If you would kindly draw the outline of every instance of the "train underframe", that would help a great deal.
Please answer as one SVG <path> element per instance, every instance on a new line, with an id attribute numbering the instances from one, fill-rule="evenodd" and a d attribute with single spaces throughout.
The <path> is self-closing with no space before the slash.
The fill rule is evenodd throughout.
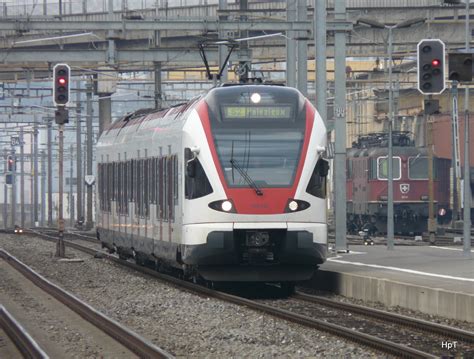
<path id="1" fill-rule="evenodd" d="M 428 230 L 428 215 L 429 217 L 428 203 L 394 203 L 394 233 L 404 235 L 420 235 Z M 387 233 L 387 202 L 377 202 L 368 204 L 366 213 L 357 213 L 353 208 L 352 203 L 348 203 L 348 207 L 347 225 L 349 233 L 357 233 L 365 228 L 369 228 L 369 232 L 371 235 Z M 434 212 L 437 213 L 437 204 L 435 204 Z"/>
<path id="2" fill-rule="evenodd" d="M 254 229 L 223 231 L 212 231 L 208 233 L 206 243 L 194 245 L 186 245 L 163 241 L 138 238 L 129 238 L 124 241 L 123 234 L 115 232 L 99 229 L 98 235 L 103 247 L 108 248 L 110 252 L 116 252 L 121 259 L 134 258 L 138 264 L 151 266 L 161 271 L 174 272 L 178 271 L 181 276 L 194 281 L 202 281 L 210 283 L 225 282 L 278 282 L 286 291 L 291 292 L 295 282 L 310 279 L 319 265 L 325 261 L 327 250 L 327 243 L 317 243 L 313 241 L 313 232 L 301 230 L 290 231 L 285 229 Z M 152 245 L 138 250 L 136 245 L 138 241 L 150 243 Z"/>

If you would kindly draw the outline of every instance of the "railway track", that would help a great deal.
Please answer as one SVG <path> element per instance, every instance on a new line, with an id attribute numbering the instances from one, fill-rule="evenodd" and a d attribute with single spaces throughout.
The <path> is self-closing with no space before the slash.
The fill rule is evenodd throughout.
<path id="1" fill-rule="evenodd" d="M 407 236 L 397 235 L 395 238 L 395 245 L 414 246 L 426 246 L 433 245 L 429 241 L 429 236 L 422 236 L 422 241 L 415 241 L 413 236 Z M 443 236 L 437 235 L 435 239 L 434 245 L 442 246 L 455 246 L 462 247 L 462 242 L 454 243 L 454 237 L 448 236 Z M 363 239 L 357 235 L 347 235 L 346 237 L 348 245 L 363 245 L 364 243 Z M 386 245 L 386 238 L 378 237 L 373 237 L 371 238 L 374 242 L 374 245 Z M 329 244 L 335 244 L 335 237 L 334 233 L 328 233 L 328 240 Z M 474 238 L 471 238 L 471 246 L 474 246 Z"/>
<path id="2" fill-rule="evenodd" d="M 70 238 L 71 239 L 79 239 L 98 244 L 100 244 L 100 243 L 95 235 L 87 234 L 83 232 L 79 231 L 71 230 L 66 230 L 64 233 L 64 238 L 66 239 Z M 25 230 L 34 233 L 38 233 L 49 234 L 52 236 L 56 236 L 58 232 L 58 230 L 57 229 L 47 228 L 36 228 L 35 229 Z"/>
<path id="3" fill-rule="evenodd" d="M 38 359 L 45 359 L 50 358 L 16 319 L 8 312 L 6 308 L 0 305 L 0 326 L 12 341 L 15 346 L 25 358 Z"/>
<path id="4" fill-rule="evenodd" d="M 299 312 L 310 312 L 321 318 L 325 317 L 329 321 L 344 321 L 344 325 L 350 327 L 359 327 L 365 332 L 370 334 L 375 332 L 377 336 L 384 338 L 388 337 L 399 342 L 433 354 L 437 357 L 444 357 L 453 355 L 441 346 L 442 341 L 457 342 L 456 356 L 472 357 L 474 353 L 474 333 L 468 331 L 398 314 L 353 304 L 338 301 L 319 296 L 309 295 L 302 292 L 297 292 L 290 298 L 301 303 L 297 304 L 286 303 L 286 305 L 292 306 Z"/>
<path id="5" fill-rule="evenodd" d="M 308 315 L 296 313 L 290 310 L 280 308 L 272 304 L 268 304 L 215 290 L 179 279 L 130 262 L 121 260 L 113 255 L 102 253 L 103 257 L 117 263 L 196 293 L 240 305 L 305 326 L 321 330 L 391 355 L 410 358 L 434 358 L 438 355 L 427 352 L 369 334 L 358 331 L 352 328 L 322 320 Z M 474 333 L 467 332 L 442 326 L 428 322 L 405 317 L 381 311 L 371 310 L 367 308 L 340 304 L 334 304 L 330 306 L 339 306 L 342 310 L 360 313 L 368 317 L 375 318 L 380 321 L 385 321 L 402 325 L 426 332 L 441 335 L 446 338 L 453 338 L 465 341 L 469 343 L 474 343 Z M 66 240 L 66 245 L 92 255 L 96 254 L 98 250 Z M 300 293 L 291 298 L 315 303 L 319 299 Z M 320 299 L 319 304 L 329 305 L 328 300 Z M 55 241 L 54 236 L 47 235 L 48 239 Z"/>
<path id="6" fill-rule="evenodd" d="M 80 300 L 76 297 L 63 290 L 37 273 L 4 250 L 0 249 L 0 258 L 4 259 L 7 263 L 40 288 L 46 293 L 50 295 L 77 313 L 83 318 L 101 330 L 134 353 L 143 358 L 173 358 L 173 356 L 120 324 L 104 315 Z"/>

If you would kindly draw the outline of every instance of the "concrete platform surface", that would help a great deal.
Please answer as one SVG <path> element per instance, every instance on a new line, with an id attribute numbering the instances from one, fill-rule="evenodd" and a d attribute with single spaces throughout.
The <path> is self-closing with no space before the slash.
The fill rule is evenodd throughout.
<path id="1" fill-rule="evenodd" d="M 462 248 L 456 247 L 416 246 L 395 246 L 394 250 L 388 251 L 386 246 L 378 245 L 376 246 L 349 246 L 350 253 L 338 253 L 329 258 L 327 262 L 319 268 L 323 270 L 348 273 L 375 278 L 382 278 L 389 279 L 394 281 L 465 293 L 474 295 L 474 251 L 471 249 L 473 259 L 468 259 L 463 256 Z"/>
<path id="2" fill-rule="evenodd" d="M 396 246 L 393 251 L 388 251 L 385 246 L 350 246 L 351 253 L 338 253 L 329 258 L 327 262 L 322 265 L 310 282 L 311 287 L 327 290 L 346 296 L 367 301 L 379 302 L 389 306 L 398 306 L 444 317 L 474 322 L 474 259 L 469 259 L 463 256 L 462 248 L 426 246 Z"/>

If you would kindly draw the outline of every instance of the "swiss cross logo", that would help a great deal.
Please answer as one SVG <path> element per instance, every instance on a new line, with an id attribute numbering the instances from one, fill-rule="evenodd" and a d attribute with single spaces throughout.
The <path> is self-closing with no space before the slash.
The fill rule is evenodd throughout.
<path id="1" fill-rule="evenodd" d="M 410 188 L 410 184 L 400 184 L 400 190 L 402 194 L 407 194 L 409 192 Z"/>

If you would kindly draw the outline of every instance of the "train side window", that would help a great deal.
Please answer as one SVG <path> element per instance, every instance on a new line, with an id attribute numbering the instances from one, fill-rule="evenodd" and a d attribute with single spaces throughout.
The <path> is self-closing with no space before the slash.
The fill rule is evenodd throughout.
<path id="1" fill-rule="evenodd" d="M 97 169 L 97 187 L 99 195 L 99 199 L 98 197 L 99 203 L 99 207 L 102 211 L 102 200 L 103 196 L 102 191 L 102 182 L 101 184 L 102 179 L 101 168 L 101 164 L 98 164 Z"/>
<path id="2" fill-rule="evenodd" d="M 149 160 L 151 161 L 151 163 L 150 182 L 149 180 L 151 197 L 150 203 L 156 204 L 156 187 L 155 183 L 156 179 L 156 160 L 157 159 L 153 158 Z"/>
<path id="3" fill-rule="evenodd" d="M 173 170 L 174 178 L 173 182 L 174 184 L 174 204 L 177 205 L 178 201 L 178 194 L 179 190 L 178 181 L 178 158 L 176 154 L 174 155 L 173 156 Z"/>
<path id="4" fill-rule="evenodd" d="M 121 177 L 120 175 L 121 183 L 120 189 L 121 209 L 121 213 L 124 214 L 125 210 L 125 201 L 124 197 L 125 191 L 125 167 L 125 163 L 123 162 L 121 162 L 120 167 L 120 171 Z"/>
<path id="5" fill-rule="evenodd" d="M 103 184 L 103 210 L 106 211 L 107 205 L 106 207 L 107 199 L 107 181 L 108 177 L 107 170 L 107 164 L 102 164 L 102 168 L 103 178 L 102 180 Z"/>
<path id="6" fill-rule="evenodd" d="M 140 193 L 141 187 L 140 174 L 139 176 L 140 170 L 140 160 L 136 160 L 135 163 L 135 175 L 134 179 L 135 193 L 135 214 L 139 216 L 140 210 Z"/>
<path id="7" fill-rule="evenodd" d="M 121 204 L 121 170 L 120 172 L 121 167 L 121 163 L 119 161 L 116 165 L 116 183 L 117 181 L 116 189 L 117 193 L 116 198 L 116 213 L 120 215 L 122 207 Z"/>
<path id="8" fill-rule="evenodd" d="M 168 204 L 167 202 L 169 217 L 170 221 L 174 219 L 174 160 L 173 156 L 169 156 L 167 161 L 168 169 Z"/>
<path id="9" fill-rule="evenodd" d="M 121 197 L 121 213 L 123 214 L 125 213 L 126 193 L 126 176 L 125 178 L 126 173 L 125 172 L 126 162 L 121 162 L 120 170 L 121 176 L 120 199 Z"/>
<path id="10" fill-rule="evenodd" d="M 102 180 L 102 173 L 101 168 L 102 170 L 102 165 L 100 164 L 98 164 L 97 175 L 98 190 L 99 196 L 99 207 L 102 211 L 103 209 L 103 196 L 102 189 L 103 191 Z"/>
<path id="11" fill-rule="evenodd" d="M 146 188 L 145 185 L 146 183 L 144 179 L 145 165 L 146 160 L 141 159 L 143 160 L 140 160 L 140 175 L 138 180 L 140 183 L 140 195 L 139 193 L 140 199 L 140 213 L 139 211 L 140 216 L 144 216 L 145 211 L 144 194 Z"/>
<path id="12" fill-rule="evenodd" d="M 102 164 L 102 178 L 103 198 L 103 208 L 102 208 L 105 212 L 107 209 L 107 193 L 108 181 L 107 183 L 108 177 L 107 168 L 107 164 Z"/>
<path id="13" fill-rule="evenodd" d="M 158 161 L 158 179 L 157 183 L 158 187 L 158 205 L 157 216 L 159 219 L 163 218 L 163 157 L 160 157 Z"/>
<path id="14" fill-rule="evenodd" d="M 377 178 L 377 159 L 375 158 L 370 158 L 369 163 L 369 179 L 372 180 L 376 180 Z"/>
<path id="15" fill-rule="evenodd" d="M 121 188 L 121 176 L 120 169 L 121 165 L 120 162 L 118 162 L 115 167 L 116 183 L 116 213 L 120 214 L 121 212 L 121 197 L 120 192 Z"/>
<path id="16" fill-rule="evenodd" d="M 124 162 L 124 188 L 123 186 L 124 192 L 123 198 L 124 202 L 124 214 L 128 215 L 128 184 L 129 180 L 128 176 L 129 168 L 129 162 L 127 161 L 128 162 Z"/>
<path id="17" fill-rule="evenodd" d="M 110 198 L 108 198 L 112 201 L 114 201 L 115 194 L 114 192 L 115 188 L 114 183 L 114 163 L 110 163 L 109 166 L 109 173 L 110 191 Z"/>
<path id="18" fill-rule="evenodd" d="M 137 177 L 138 169 L 138 160 L 133 160 L 133 185 L 132 190 L 134 203 L 135 203 L 134 207 L 134 211 L 135 215 L 138 213 L 138 195 L 137 197 L 138 189 Z"/>
<path id="19" fill-rule="evenodd" d="M 107 211 L 108 205 L 109 186 L 108 180 L 109 176 L 108 171 L 108 165 L 106 162 L 103 166 L 105 167 L 103 168 L 104 174 L 104 211 Z"/>
<path id="20" fill-rule="evenodd" d="M 327 180 L 328 162 L 320 158 L 316 164 L 308 184 L 306 191 L 308 193 L 319 198 L 326 198 L 327 186 Z"/>
<path id="21" fill-rule="evenodd" d="M 169 177 L 168 170 L 168 159 L 167 157 L 163 157 L 163 207 L 162 211 L 163 219 L 166 220 L 168 219 L 169 208 L 168 203 L 168 187 L 169 189 L 168 182 L 168 175 Z"/>
<path id="22" fill-rule="evenodd" d="M 157 209 L 159 209 L 160 203 L 160 184 L 161 178 L 160 180 L 161 170 L 161 162 L 160 157 L 157 157 L 156 160 L 156 197 Z"/>
<path id="23" fill-rule="evenodd" d="M 213 189 L 203 168 L 198 158 L 193 159 L 193 155 L 189 149 L 185 149 L 184 162 L 185 186 L 185 198 L 190 200 L 200 198 L 205 196 L 213 192 Z M 189 165 L 192 165 L 193 168 L 191 176 L 188 170 Z"/>
<path id="24" fill-rule="evenodd" d="M 122 213 L 125 214 L 126 214 L 127 192 L 127 185 L 126 170 L 127 164 L 126 162 L 122 162 Z"/>
<path id="25" fill-rule="evenodd" d="M 119 164 L 118 162 L 114 162 L 113 165 L 113 184 L 114 188 L 113 195 L 113 200 L 116 201 L 116 207 L 119 201 L 118 191 L 118 187 L 119 183 L 118 184 L 119 179 L 118 170 Z"/>
<path id="26" fill-rule="evenodd" d="M 127 161 L 127 184 L 126 195 L 127 193 L 126 200 L 126 212 L 128 216 L 129 214 L 129 204 L 131 195 L 130 191 L 131 187 L 131 161 Z"/>
<path id="27" fill-rule="evenodd" d="M 144 163 L 144 172 L 143 176 L 144 184 L 143 198 L 144 206 L 144 210 L 143 215 L 147 217 L 149 216 L 149 179 L 149 168 L 150 160 L 145 158 Z"/>
<path id="28" fill-rule="evenodd" d="M 140 173 L 138 181 L 140 182 L 140 194 L 139 192 L 140 200 L 140 207 L 139 211 L 140 216 L 144 216 L 144 206 L 145 208 L 144 201 L 145 183 L 144 178 L 145 160 L 141 159 L 143 160 L 140 160 Z"/>
<path id="29" fill-rule="evenodd" d="M 106 166 L 105 164 L 101 164 L 101 168 L 102 180 L 101 179 L 102 185 L 102 210 L 105 211 L 106 211 L 106 189 L 107 181 L 106 183 L 107 177 L 106 170 Z"/>
<path id="30" fill-rule="evenodd" d="M 115 163 L 112 162 L 110 165 L 110 171 L 111 191 L 111 201 L 115 201 L 115 177 L 116 179 L 115 172 Z"/>
<path id="31" fill-rule="evenodd" d="M 130 169 L 129 173 L 130 177 L 129 186 L 130 184 L 129 191 L 130 201 L 133 202 L 135 201 L 134 192 L 134 174 L 135 168 L 134 160 L 131 160 L 130 163 Z"/>
<path id="32" fill-rule="evenodd" d="M 111 202 L 113 199 L 113 165 L 114 164 L 110 163 L 108 165 L 108 182 L 109 180 L 108 187 L 107 206 L 107 211 L 110 212 L 111 212 Z"/>
<path id="33" fill-rule="evenodd" d="M 109 175 L 108 171 L 109 165 L 107 164 L 103 164 L 103 169 L 104 177 L 103 181 L 104 189 L 104 211 L 107 211 L 108 209 L 109 193 L 110 188 L 109 185 Z"/>
<path id="34" fill-rule="evenodd" d="M 143 217 L 144 209 L 144 204 L 143 197 L 144 189 L 144 160 L 140 160 L 139 163 L 139 176 L 137 180 L 140 184 L 139 199 L 139 215 Z"/>
<path id="35" fill-rule="evenodd" d="M 116 195 L 117 207 L 120 213 L 121 209 L 121 164 L 122 163 L 118 162 L 116 164 Z"/>
<path id="36" fill-rule="evenodd" d="M 346 162 L 347 175 L 347 179 L 352 179 L 353 173 L 353 160 L 349 159 Z"/>

